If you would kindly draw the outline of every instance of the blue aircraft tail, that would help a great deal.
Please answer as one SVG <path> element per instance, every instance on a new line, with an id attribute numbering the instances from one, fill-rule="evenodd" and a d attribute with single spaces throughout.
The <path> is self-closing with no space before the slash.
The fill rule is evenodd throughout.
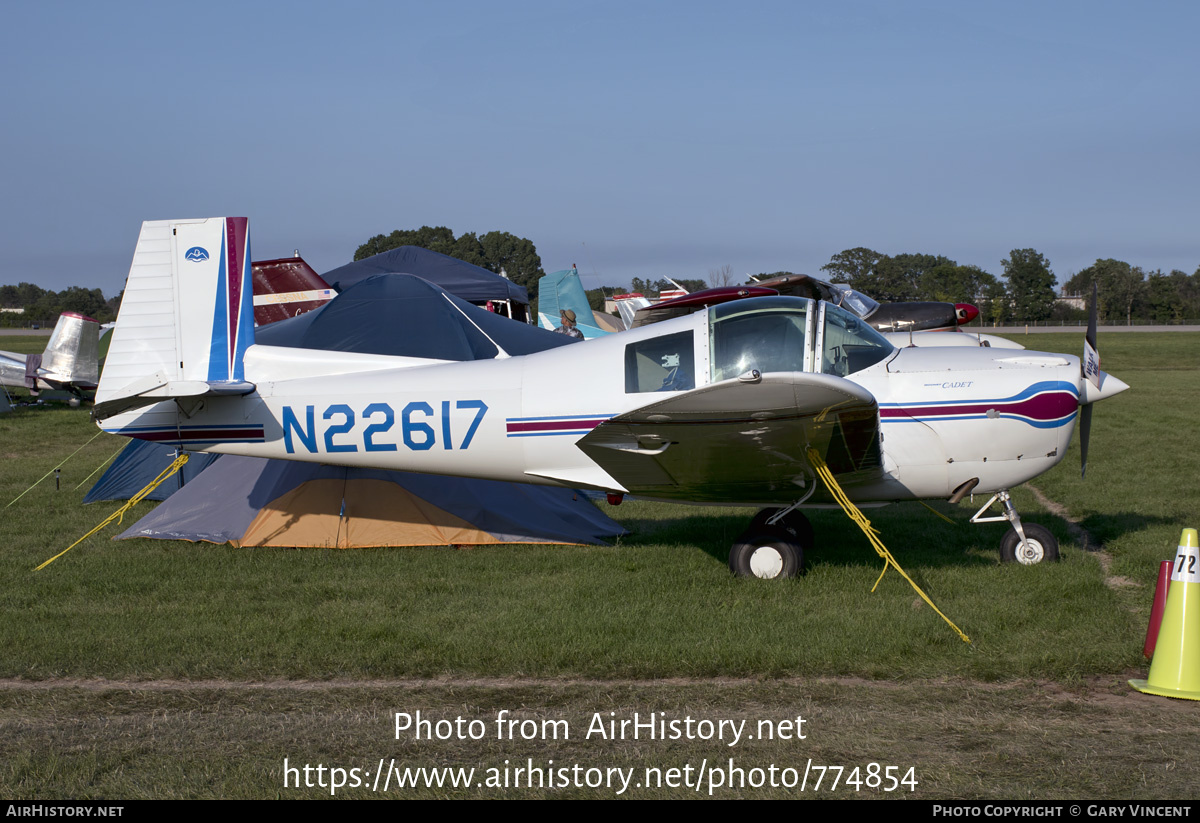
<path id="1" fill-rule="evenodd" d="M 539 280 L 538 293 L 538 305 L 539 325 L 550 330 L 556 329 L 561 325 L 560 312 L 568 309 L 574 312 L 577 326 L 587 340 L 611 333 L 597 325 L 576 269 L 570 269 L 547 274 Z"/>

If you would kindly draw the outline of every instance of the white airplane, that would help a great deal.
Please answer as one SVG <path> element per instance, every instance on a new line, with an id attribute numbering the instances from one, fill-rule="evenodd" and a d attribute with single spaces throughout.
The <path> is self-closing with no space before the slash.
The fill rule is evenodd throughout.
<path id="1" fill-rule="evenodd" d="M 781 295 L 731 301 L 627 332 L 519 356 L 500 351 L 493 359 L 458 362 L 254 345 L 246 218 L 143 223 L 93 414 L 107 431 L 201 451 L 599 489 L 611 495 L 766 507 L 731 549 L 730 566 L 738 574 L 772 578 L 799 574 L 814 536 L 800 508 L 833 506 L 832 494 L 817 480 L 807 449 L 814 448 L 850 498 L 861 506 L 917 499 L 961 499 L 970 492 L 994 495 L 972 521 L 1007 520 L 1013 525 L 1001 544 L 1001 559 L 1032 563 L 1057 558 L 1057 543 L 1048 529 L 1021 522 L 1007 491 L 1047 471 L 1064 457 L 1079 410 L 1085 462 L 1090 404 L 1128 388 L 1087 356 L 1084 377 L 1078 357 L 977 347 L 896 348 L 867 323 L 829 302 Z M 998 500 L 1004 515 L 982 516 Z"/>
<path id="2" fill-rule="evenodd" d="M 64 312 L 60 316 L 42 355 L 29 355 L 0 351 L 0 385 L 27 388 L 33 396 L 46 389 L 67 389 L 77 396 L 96 387 L 99 376 L 99 347 L 100 325 L 96 320 L 74 312 Z"/>

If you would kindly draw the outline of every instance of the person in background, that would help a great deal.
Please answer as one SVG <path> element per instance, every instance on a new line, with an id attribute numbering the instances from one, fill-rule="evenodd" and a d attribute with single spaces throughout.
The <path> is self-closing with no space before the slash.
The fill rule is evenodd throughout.
<path id="1" fill-rule="evenodd" d="M 573 338 L 583 339 L 584 335 L 576 326 L 576 316 L 572 309 L 565 309 L 560 312 L 561 324 L 555 331 L 561 334 L 565 334 Z"/>

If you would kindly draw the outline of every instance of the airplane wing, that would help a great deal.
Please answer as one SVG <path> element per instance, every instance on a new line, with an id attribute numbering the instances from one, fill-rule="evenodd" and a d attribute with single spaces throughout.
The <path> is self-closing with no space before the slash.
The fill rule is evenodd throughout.
<path id="1" fill-rule="evenodd" d="M 670 397 L 607 420 L 577 443 L 591 459 L 632 493 L 653 497 L 699 501 L 747 500 L 765 503 L 794 501 L 809 494 L 816 477 L 805 453 L 809 445 L 816 448 L 844 486 L 881 478 L 878 407 L 875 398 L 861 386 L 836 376 L 802 373 L 750 374 Z"/>

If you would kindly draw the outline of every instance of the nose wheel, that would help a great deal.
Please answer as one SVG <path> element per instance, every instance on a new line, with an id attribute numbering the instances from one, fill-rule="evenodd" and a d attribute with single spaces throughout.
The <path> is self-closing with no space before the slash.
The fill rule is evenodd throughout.
<path id="1" fill-rule="evenodd" d="M 1057 540 L 1047 528 L 1031 523 L 1023 526 L 1025 540 L 1022 542 L 1015 529 L 1010 529 L 1005 535 L 1000 544 L 1000 558 L 1003 563 L 1015 562 L 1024 565 L 1033 565 L 1043 562 L 1050 562 L 1059 560 Z"/>
<path id="2" fill-rule="evenodd" d="M 1044 562 L 1050 562 L 1059 560 L 1059 548 L 1058 541 L 1048 529 L 1038 524 L 1022 524 L 1007 490 L 1001 490 L 991 497 L 971 519 L 972 523 L 1008 521 L 1013 527 L 1004 535 L 1000 545 L 1000 559 L 1002 563 L 1019 563 L 1023 565 L 1034 565 Z M 983 515 L 999 499 L 1004 509 L 1003 515 L 984 517 Z"/>

